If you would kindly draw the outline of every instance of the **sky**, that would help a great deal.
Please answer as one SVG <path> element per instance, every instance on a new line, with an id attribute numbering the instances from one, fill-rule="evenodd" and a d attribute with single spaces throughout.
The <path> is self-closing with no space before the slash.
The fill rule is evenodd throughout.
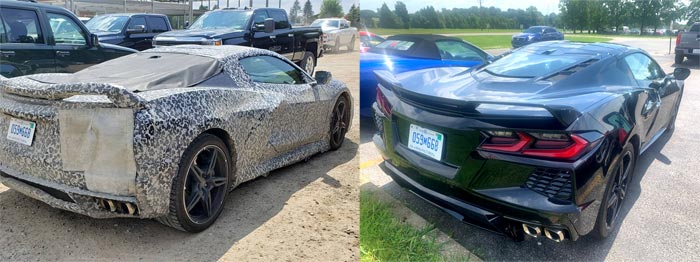
<path id="1" fill-rule="evenodd" d="M 343 7 L 343 12 L 347 13 L 349 9 L 353 4 L 358 5 L 360 2 L 360 0 L 341 0 L 341 4 Z M 229 7 L 238 7 L 239 0 L 218 0 L 220 7 L 226 7 L 228 1 Z M 288 11 L 290 10 L 295 0 L 281 0 L 281 8 L 282 8 Z M 321 5 L 322 0 L 310 0 L 315 14 L 319 13 Z M 265 7 L 266 0 L 253 0 L 253 7 Z M 273 7 L 277 8 L 280 4 L 280 0 L 267 0 L 269 3 L 269 7 Z M 251 0 L 240 0 L 241 6 L 248 6 Z M 195 0 L 194 3 L 196 9 L 199 5 L 200 1 Z M 301 8 L 307 0 L 299 0 Z M 208 5 L 209 0 L 204 0 L 204 6 Z M 212 7 L 216 1 L 217 0 L 212 0 Z"/>
<path id="2" fill-rule="evenodd" d="M 493 6 L 502 10 L 506 10 L 510 8 L 515 9 L 525 9 L 531 6 L 535 6 L 538 10 L 544 14 L 555 13 L 559 13 L 559 7 L 558 9 L 559 0 L 533 0 L 529 1 L 525 0 L 481 0 L 482 4 L 482 7 L 489 7 Z M 439 10 L 445 8 L 449 9 L 456 8 L 468 8 L 474 6 L 479 6 L 479 0 L 451 0 L 447 1 L 443 0 L 400 0 L 407 5 L 408 13 L 412 13 L 426 6 L 430 5 Z M 381 7 L 383 3 L 386 3 L 393 11 L 396 0 L 363 0 L 360 2 L 362 10 L 366 9 L 375 10 Z"/>

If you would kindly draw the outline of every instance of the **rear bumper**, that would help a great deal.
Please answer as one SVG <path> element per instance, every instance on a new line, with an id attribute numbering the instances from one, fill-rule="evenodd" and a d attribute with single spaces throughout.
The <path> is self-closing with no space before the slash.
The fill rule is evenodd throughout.
<path id="1" fill-rule="evenodd" d="M 62 185 L 17 173 L 3 166 L 0 166 L 0 183 L 27 196 L 43 202 L 53 207 L 99 219 L 123 217 L 136 218 L 141 217 L 137 203 L 136 197 L 118 196 L 86 190 L 65 185 Z"/>
<path id="2" fill-rule="evenodd" d="M 692 48 L 680 47 L 682 48 L 676 47 L 675 49 L 675 53 L 676 55 L 693 56 L 700 56 L 700 53 L 693 53 L 693 49 L 700 49 L 700 48 Z"/>

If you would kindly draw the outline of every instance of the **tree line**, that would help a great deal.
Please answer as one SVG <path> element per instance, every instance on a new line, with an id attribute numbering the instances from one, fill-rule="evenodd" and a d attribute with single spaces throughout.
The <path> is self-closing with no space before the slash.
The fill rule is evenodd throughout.
<path id="1" fill-rule="evenodd" d="M 691 0 L 687 6 L 678 0 L 560 0 L 559 7 L 560 13 L 543 14 L 533 6 L 524 9 L 511 9 L 503 10 L 493 7 L 479 7 L 443 9 L 438 10 L 431 6 L 426 6 L 413 13 L 408 12 L 405 4 L 399 0 L 395 4 L 393 10 L 385 3 L 376 10 L 360 10 L 360 20 L 365 27 L 372 28 L 392 28 L 396 29 L 423 28 L 435 29 L 450 28 L 507 29 L 520 29 L 535 25 L 546 25 L 575 30 L 602 33 L 612 31 L 620 32 L 622 26 L 635 27 L 642 29 L 657 29 L 681 20 L 686 20 L 690 23 L 700 20 L 700 0 Z"/>
<path id="2" fill-rule="evenodd" d="M 310 0 L 306 0 L 302 9 L 302 7 L 299 0 L 295 0 L 288 13 L 289 15 L 289 19 L 295 24 L 310 24 L 314 20 L 320 18 L 338 18 L 343 17 L 349 21 L 356 27 L 359 22 L 359 17 L 360 11 L 359 7 L 353 4 L 349 9 L 347 14 L 344 13 L 342 7 L 340 0 L 323 0 L 321 4 L 320 13 L 318 14 L 314 14 L 312 5 Z"/>

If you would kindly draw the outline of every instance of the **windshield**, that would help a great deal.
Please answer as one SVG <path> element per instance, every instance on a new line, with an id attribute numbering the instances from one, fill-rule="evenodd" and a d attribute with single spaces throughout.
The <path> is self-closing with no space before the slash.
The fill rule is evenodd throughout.
<path id="1" fill-rule="evenodd" d="M 500 76 L 506 77 L 529 78 L 548 75 L 578 64 L 591 58 L 591 55 L 575 54 L 563 54 L 559 55 L 545 54 L 538 54 L 522 50 L 519 52 L 515 52 L 500 59 L 485 67 L 485 71 Z"/>
<path id="2" fill-rule="evenodd" d="M 543 28 L 539 27 L 533 27 L 529 28 L 523 31 L 525 33 L 538 33 L 542 32 Z"/>
<path id="3" fill-rule="evenodd" d="M 92 32 L 120 32 L 123 28 L 129 18 L 128 16 L 113 16 L 97 16 L 93 18 L 85 24 L 88 29 Z"/>
<path id="4" fill-rule="evenodd" d="M 312 26 L 331 27 L 339 27 L 339 21 L 337 20 L 316 20 L 310 25 Z"/>
<path id="5" fill-rule="evenodd" d="M 252 15 L 252 11 L 216 11 L 212 12 L 208 12 L 199 17 L 188 29 L 228 29 L 241 30 L 245 28 L 249 19 Z"/>

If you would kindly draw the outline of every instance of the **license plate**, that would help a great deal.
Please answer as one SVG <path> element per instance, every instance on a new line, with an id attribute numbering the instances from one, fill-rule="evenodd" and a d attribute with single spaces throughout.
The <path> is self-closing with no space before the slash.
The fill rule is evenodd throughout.
<path id="1" fill-rule="evenodd" d="M 409 134 L 408 145 L 409 149 L 416 151 L 432 158 L 436 160 L 441 160 L 443 144 L 444 142 L 444 135 L 440 133 L 412 124 L 410 125 Z"/>
<path id="2" fill-rule="evenodd" d="M 8 130 L 7 139 L 12 141 L 31 146 L 36 126 L 37 125 L 33 122 L 12 118 L 10 122 Z"/>
<path id="3" fill-rule="evenodd" d="M 700 49 L 693 49 L 693 53 L 696 54 L 700 54 Z"/>

